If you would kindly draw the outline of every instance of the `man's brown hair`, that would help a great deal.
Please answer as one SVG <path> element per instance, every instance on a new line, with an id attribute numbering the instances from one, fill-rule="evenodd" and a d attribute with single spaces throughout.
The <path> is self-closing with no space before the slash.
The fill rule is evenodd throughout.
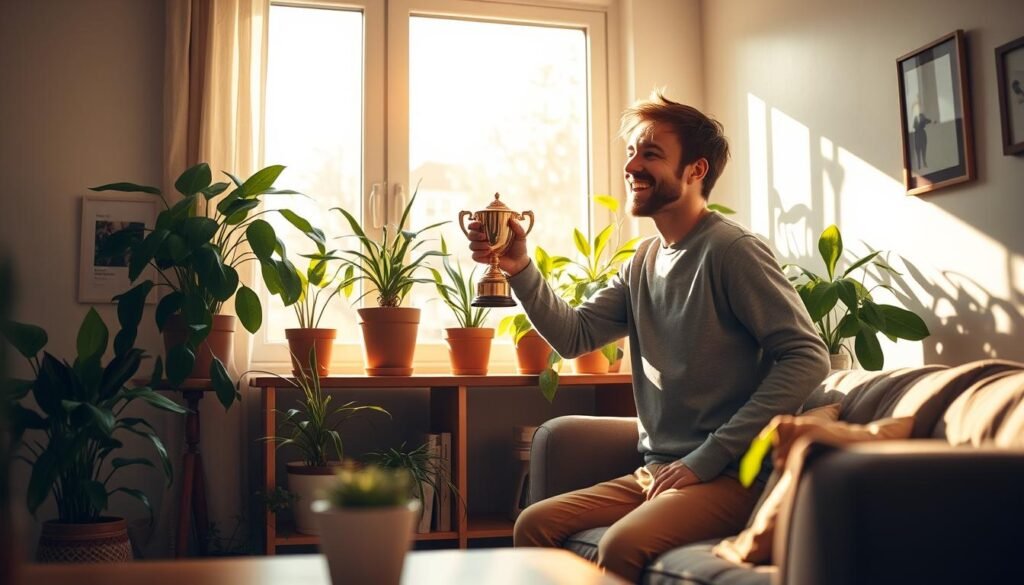
<path id="1" fill-rule="evenodd" d="M 682 148 L 682 158 L 678 172 L 681 173 L 684 167 L 702 158 L 707 159 L 708 169 L 703 181 L 702 192 L 703 199 L 707 200 L 729 157 L 729 148 L 722 124 L 693 107 L 668 100 L 660 90 L 655 90 L 648 100 L 640 100 L 623 112 L 620 130 L 620 135 L 627 141 L 640 123 L 655 122 L 667 124 L 679 138 Z"/>

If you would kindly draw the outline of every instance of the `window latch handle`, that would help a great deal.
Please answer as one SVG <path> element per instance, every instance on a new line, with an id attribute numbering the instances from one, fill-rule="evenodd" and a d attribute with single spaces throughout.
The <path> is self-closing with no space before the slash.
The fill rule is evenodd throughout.
<path id="1" fill-rule="evenodd" d="M 379 208 L 380 204 L 379 199 L 379 192 L 381 187 L 381 183 L 374 183 L 371 187 L 369 198 L 369 205 L 372 224 L 375 229 L 379 229 L 383 227 L 380 218 Z"/>

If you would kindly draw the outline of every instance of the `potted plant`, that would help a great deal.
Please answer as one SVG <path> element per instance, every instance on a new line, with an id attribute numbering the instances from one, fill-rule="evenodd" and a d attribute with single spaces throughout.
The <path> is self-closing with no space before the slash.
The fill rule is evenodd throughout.
<path id="1" fill-rule="evenodd" d="M 634 254 L 636 245 L 641 239 L 636 237 L 619 246 L 619 240 L 624 219 L 619 213 L 619 205 L 616 199 L 607 195 L 595 195 L 594 201 L 609 211 L 614 219 L 589 241 L 579 229 L 574 229 L 573 239 L 580 260 L 572 260 L 566 273 L 567 281 L 559 287 L 561 294 L 573 307 L 577 307 L 607 285 L 618 272 L 620 265 Z M 616 340 L 599 349 L 575 358 L 573 368 L 578 373 L 607 373 L 611 364 L 621 359 L 623 351 Z"/>
<path id="2" fill-rule="evenodd" d="M 342 424 L 353 417 L 365 412 L 374 411 L 390 415 L 386 410 L 378 406 L 358 405 L 353 400 L 340 405 L 332 405 L 332 396 L 324 392 L 316 367 L 315 348 L 307 358 L 308 367 L 301 370 L 295 378 L 290 379 L 268 372 L 261 372 L 277 377 L 287 384 L 302 391 L 303 395 L 297 407 L 286 411 L 274 410 L 282 418 L 278 425 L 278 434 L 263 439 L 276 443 L 279 447 L 292 444 L 298 451 L 302 460 L 288 462 L 288 490 L 294 494 L 298 504 L 293 506 L 296 531 L 316 535 L 316 525 L 312 517 L 310 505 L 331 480 L 344 455 L 343 444 L 339 430 Z"/>
<path id="3" fill-rule="evenodd" d="M 451 310 L 461 327 L 445 329 L 445 339 L 448 344 L 452 373 L 456 375 L 483 375 L 487 374 L 494 329 L 483 327 L 484 322 L 489 314 L 490 310 L 471 306 L 476 287 L 474 267 L 467 279 L 460 265 L 453 266 L 449 260 L 446 242 L 442 236 L 441 243 L 442 264 L 449 283 L 446 283 L 440 272 L 433 268 L 428 268 L 433 275 L 436 288 L 441 299 Z"/>
<path id="4" fill-rule="evenodd" d="M 257 332 L 263 320 L 262 306 L 256 293 L 239 280 L 238 269 L 247 262 L 258 262 L 263 280 L 270 293 L 281 296 L 286 306 L 298 301 L 302 285 L 273 226 L 260 217 L 270 211 L 260 210 L 261 196 L 291 194 L 297 192 L 274 189 L 274 183 L 285 167 L 277 165 L 265 168 L 243 181 L 226 172 L 232 182 L 211 183 L 211 170 L 205 162 L 185 170 L 174 185 L 183 198 L 173 203 L 155 187 L 119 182 L 91 188 L 95 191 L 139 192 L 160 196 L 164 206 L 153 229 L 140 238 L 134 230 L 124 230 L 107 239 L 105 254 L 129 254 L 129 278 L 136 281 L 148 265 L 154 268 L 158 276 L 157 283 L 147 278 L 116 298 L 121 330 L 114 345 L 121 349 L 133 346 L 147 296 L 157 287 L 168 289 L 154 311 L 158 328 L 165 334 L 167 379 L 176 387 L 187 378 L 209 378 L 222 404 L 228 408 L 238 396 L 224 364 L 231 362 L 235 317 L 220 314 L 224 303 L 233 298 L 238 319 L 249 332 Z M 279 214 L 318 245 L 320 252 L 326 251 L 323 233 L 293 211 L 282 209 Z"/>
<path id="5" fill-rule="evenodd" d="M 309 356 L 311 350 L 315 349 L 317 373 L 321 377 L 329 375 L 333 346 L 337 333 L 337 329 L 320 327 L 323 314 L 332 299 L 341 294 L 349 297 L 353 289 L 353 266 L 348 266 L 341 284 L 336 281 L 340 268 L 331 277 L 327 276 L 328 262 L 334 251 L 326 253 L 319 253 L 308 256 L 310 261 L 305 273 L 296 272 L 301 284 L 299 299 L 292 305 L 299 327 L 284 330 L 292 359 L 293 375 L 299 376 L 300 370 L 307 367 L 302 356 Z"/>
<path id="6" fill-rule="evenodd" d="M 382 375 L 411 375 L 421 309 L 400 306 L 413 285 L 419 283 L 434 283 L 432 279 L 416 277 L 417 270 L 425 267 L 423 263 L 429 256 L 441 256 L 441 251 L 429 250 L 414 254 L 426 241 L 415 241 L 421 234 L 449 222 L 435 223 L 417 231 L 406 231 L 406 224 L 418 193 L 418 187 L 403 210 L 399 223 L 390 232 L 385 225 L 379 242 L 369 237 L 352 214 L 342 208 L 333 208 L 345 217 L 360 245 L 360 250 L 346 250 L 342 257 L 335 257 L 354 270 L 354 281 L 364 281 L 373 287 L 357 297 L 357 301 L 372 293 L 377 295 L 377 307 L 360 307 L 357 311 L 361 319 L 367 375 Z"/>
<path id="7" fill-rule="evenodd" d="M 504 317 L 498 324 L 497 335 L 507 335 L 511 337 L 516 350 L 517 370 L 519 374 L 534 375 L 542 373 L 548 366 L 551 355 L 557 355 L 550 346 L 534 329 L 524 312 Z M 534 261 L 543 278 L 553 287 L 557 287 L 563 270 L 572 261 L 562 256 L 552 256 L 538 245 L 534 251 Z"/>
<path id="8" fill-rule="evenodd" d="M 313 503 L 314 516 L 321 534 L 320 548 L 328 562 L 331 580 L 334 584 L 351 583 L 370 583 L 382 585 L 399 585 L 405 556 L 411 545 L 413 530 L 419 512 L 420 502 L 409 495 L 413 481 L 406 469 L 386 469 L 372 464 L 362 468 L 346 467 L 341 469 L 328 487 L 324 498 Z"/>
<path id="9" fill-rule="evenodd" d="M 119 484 L 121 470 L 134 466 L 156 467 L 151 459 L 144 457 L 117 457 L 125 435 L 136 435 L 151 443 L 170 487 L 173 472 L 165 447 L 151 425 L 136 412 L 126 415 L 126 407 L 138 400 L 164 411 L 183 415 L 185 409 L 146 386 L 128 386 L 141 365 L 145 352 L 136 348 L 119 348 L 108 362 L 102 361 L 109 344 L 108 329 L 94 308 L 89 310 L 77 334 L 77 356 L 71 364 L 43 351 L 49 339 L 40 327 L 12 322 L 3 323 L 3 333 L 8 342 L 31 363 L 33 380 L 11 381 L 13 442 L 20 443 L 24 453 L 18 457 L 32 467 L 27 496 L 27 508 L 33 515 L 51 494 L 57 506 L 57 518 L 44 522 L 36 557 L 40 561 L 124 561 L 133 558 L 124 519 L 104 515 L 114 494 L 121 493 L 139 500 L 152 513 L 148 497 L 142 491 Z M 25 405 L 30 394 L 38 410 Z M 25 432 L 46 437 L 30 441 Z"/>
<path id="10" fill-rule="evenodd" d="M 900 275 L 879 256 L 878 250 L 856 260 L 840 274 L 836 270 L 843 253 L 842 236 L 836 225 L 831 225 L 822 232 L 818 242 L 818 249 L 826 269 L 827 278 L 792 264 L 783 265 L 783 269 L 796 268 L 801 272 L 790 278 L 804 303 L 819 335 L 833 355 L 833 369 L 845 369 L 850 367 L 850 351 L 844 340 L 854 338 L 854 351 L 859 362 L 866 370 L 880 370 L 884 364 L 884 357 L 877 336 L 880 332 L 893 341 L 903 339 L 916 341 L 926 338 L 930 333 L 922 319 L 911 311 L 894 306 L 874 302 L 871 292 L 877 288 L 893 289 L 881 283 L 869 289 L 863 283 L 869 266 L 874 266 L 883 272 Z M 859 278 L 852 276 L 858 269 L 863 270 Z"/>
<path id="11" fill-rule="evenodd" d="M 406 470 L 412 478 L 411 495 L 422 503 L 421 514 L 429 514 L 431 509 L 430 500 L 445 489 L 450 490 L 452 495 L 462 500 L 458 489 L 451 481 L 450 470 L 442 458 L 437 452 L 437 448 L 431 449 L 430 444 L 426 442 L 413 449 L 407 450 L 404 443 L 400 447 L 369 453 L 368 458 L 370 462 L 384 468 Z M 429 518 L 425 518 L 427 527 L 420 531 L 429 533 Z M 423 518 L 418 525 L 424 526 Z"/>

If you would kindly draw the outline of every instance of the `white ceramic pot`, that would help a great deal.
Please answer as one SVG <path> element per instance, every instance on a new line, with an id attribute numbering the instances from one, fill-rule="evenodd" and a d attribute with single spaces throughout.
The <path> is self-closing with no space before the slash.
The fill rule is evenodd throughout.
<path id="1" fill-rule="evenodd" d="M 410 547 L 420 508 L 420 501 L 414 500 L 403 506 L 346 508 L 333 508 L 325 499 L 313 502 L 312 509 L 321 539 L 320 550 L 325 555 L 333 585 L 396 585 L 400 584 L 405 555 Z"/>
<path id="2" fill-rule="evenodd" d="M 831 370 L 847 370 L 852 368 L 852 361 L 851 356 L 847 353 L 841 353 L 837 354 L 830 354 L 830 364 Z"/>
<path id="3" fill-rule="evenodd" d="M 322 497 L 326 489 L 334 482 L 337 465 L 324 467 L 311 467 L 299 462 L 289 462 L 287 466 L 288 470 L 288 489 L 297 496 L 297 501 L 292 505 L 296 531 L 305 534 L 319 534 L 311 509 L 311 504 Z"/>

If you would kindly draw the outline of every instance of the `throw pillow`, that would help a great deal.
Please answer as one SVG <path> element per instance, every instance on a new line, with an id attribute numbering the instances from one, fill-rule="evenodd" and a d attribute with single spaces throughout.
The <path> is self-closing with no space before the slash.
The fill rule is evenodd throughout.
<path id="1" fill-rule="evenodd" d="M 735 537 L 723 540 L 712 550 L 717 556 L 736 563 L 767 564 L 784 557 L 780 543 L 775 541 L 776 530 L 784 533 L 788 519 L 786 515 L 791 506 L 808 447 L 817 442 L 838 446 L 868 441 L 902 439 L 909 438 L 913 429 L 913 417 L 891 418 L 864 425 L 851 424 L 838 421 L 823 421 L 819 418 L 802 421 L 800 417 L 784 417 L 771 423 L 777 426 L 779 442 L 775 450 L 784 454 L 781 463 L 777 463 L 759 507 L 755 511 L 747 528 Z"/>

